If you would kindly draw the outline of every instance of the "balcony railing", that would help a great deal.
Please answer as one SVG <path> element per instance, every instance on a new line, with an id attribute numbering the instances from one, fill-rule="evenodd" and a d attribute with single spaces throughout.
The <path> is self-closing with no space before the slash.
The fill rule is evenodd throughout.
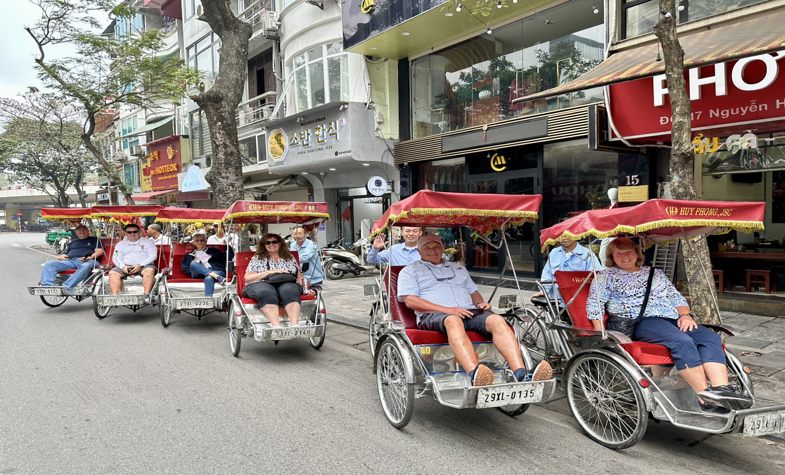
<path id="1" fill-rule="evenodd" d="M 237 110 L 237 120 L 238 128 L 253 124 L 254 123 L 269 119 L 275 107 L 277 96 L 276 91 L 269 91 L 252 98 L 239 104 Z"/>

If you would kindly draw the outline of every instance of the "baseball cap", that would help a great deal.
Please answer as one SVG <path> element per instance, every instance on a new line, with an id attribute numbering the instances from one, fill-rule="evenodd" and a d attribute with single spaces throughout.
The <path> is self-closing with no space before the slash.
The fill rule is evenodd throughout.
<path id="1" fill-rule="evenodd" d="M 74 228 L 75 230 L 80 228 L 89 229 L 84 223 L 78 223 Z"/>
<path id="2" fill-rule="evenodd" d="M 417 245 L 418 249 L 423 247 L 426 244 L 430 242 L 437 242 L 442 245 L 443 245 L 442 241 L 439 235 L 435 234 L 429 234 L 431 233 L 422 235 L 418 240 Z"/>

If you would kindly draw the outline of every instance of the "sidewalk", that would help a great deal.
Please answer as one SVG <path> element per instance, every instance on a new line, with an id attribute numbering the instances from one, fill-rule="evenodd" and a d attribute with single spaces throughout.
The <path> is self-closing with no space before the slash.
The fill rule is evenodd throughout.
<path id="1" fill-rule="evenodd" d="M 748 314 L 738 312 L 722 311 L 723 324 L 731 327 L 737 335 L 726 339 L 726 345 L 751 368 L 757 397 L 773 400 L 785 400 L 785 318 L 772 317 Z M 324 296 L 328 314 L 328 319 L 360 328 L 367 329 L 372 298 L 364 295 L 364 284 L 374 284 L 375 277 L 357 277 L 334 281 L 326 280 L 324 287 Z M 500 295 L 514 295 L 518 290 L 504 288 L 498 290 L 492 302 L 496 306 Z M 484 285 L 479 285 L 480 292 L 488 299 L 494 287 Z M 526 301 L 535 292 L 523 290 Z"/>

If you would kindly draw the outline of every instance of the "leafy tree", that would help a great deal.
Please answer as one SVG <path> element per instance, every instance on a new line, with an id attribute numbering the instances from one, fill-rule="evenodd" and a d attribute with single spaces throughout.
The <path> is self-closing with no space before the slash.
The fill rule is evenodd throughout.
<path id="1" fill-rule="evenodd" d="M 205 113 L 209 128 L 213 154 L 211 170 L 206 177 L 212 188 L 215 205 L 219 207 L 227 207 L 235 201 L 243 199 L 242 160 L 237 131 L 236 110 L 242 98 L 247 71 L 248 49 L 248 42 L 252 34 L 252 26 L 232 13 L 230 0 L 215 0 L 202 3 L 204 12 L 203 17 L 221 41 L 219 72 L 213 84 L 209 89 L 191 97 Z"/>
<path id="2" fill-rule="evenodd" d="M 697 199 L 693 164 L 694 158 L 691 134 L 691 105 L 687 92 L 684 74 L 684 53 L 677 35 L 676 26 L 677 13 L 675 0 L 659 0 L 660 17 L 653 30 L 661 43 L 672 112 L 671 152 L 670 163 L 670 193 L 672 198 L 692 200 Z M 712 303 L 716 301 L 715 286 L 710 272 L 711 268 L 710 257 L 706 238 L 686 242 L 682 253 L 691 299 L 691 307 L 695 312 L 697 320 L 707 323 L 719 323 L 721 319 L 717 307 Z"/>
<path id="3" fill-rule="evenodd" d="M 82 114 L 82 127 L 81 140 L 110 181 L 119 187 L 128 202 L 133 203 L 130 188 L 123 183 L 116 165 L 95 140 L 97 117 L 104 111 L 126 105 L 144 109 L 156 107 L 159 103 L 176 101 L 183 96 L 188 85 L 195 82 L 195 73 L 186 70 L 179 59 L 160 55 L 163 44 L 163 33 L 157 30 L 138 32 L 123 39 L 94 33 L 101 30 L 99 22 L 102 18 L 132 20 L 138 11 L 125 2 L 115 7 L 112 0 L 29 0 L 40 8 L 41 16 L 36 24 L 25 29 L 36 44 L 38 52 L 35 62 L 41 78 L 55 93 L 78 104 Z M 65 44 L 75 46 L 77 54 L 61 59 L 52 59 L 46 54 L 50 48 Z"/>
<path id="4" fill-rule="evenodd" d="M 86 207 L 84 187 L 85 178 L 91 172 L 90 159 L 81 139 L 81 126 L 76 120 L 78 111 L 51 94 L 40 94 L 33 89 L 19 100 L 0 98 L 0 118 L 5 122 L 4 131 L 0 136 L 0 171 L 14 177 L 14 181 L 25 184 L 48 195 L 56 206 L 68 207 L 72 202 L 68 191 L 76 190 L 80 204 Z"/>

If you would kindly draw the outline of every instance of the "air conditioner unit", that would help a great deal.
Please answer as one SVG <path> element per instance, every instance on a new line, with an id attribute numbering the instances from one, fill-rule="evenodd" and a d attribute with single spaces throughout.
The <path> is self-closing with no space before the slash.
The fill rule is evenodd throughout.
<path id="1" fill-rule="evenodd" d="M 201 3 L 199 3 L 196 7 L 196 11 L 195 9 L 197 19 L 202 21 L 206 21 L 204 17 L 204 9 Z"/>
<path id="2" fill-rule="evenodd" d="M 130 155 L 133 156 L 139 157 L 144 155 L 144 151 L 140 145 L 131 145 L 129 148 Z"/>
<path id="3" fill-rule="evenodd" d="M 277 38 L 279 30 L 278 16 L 276 11 L 272 11 L 268 10 L 263 13 L 261 21 L 262 23 L 262 34 L 267 38 Z"/>

